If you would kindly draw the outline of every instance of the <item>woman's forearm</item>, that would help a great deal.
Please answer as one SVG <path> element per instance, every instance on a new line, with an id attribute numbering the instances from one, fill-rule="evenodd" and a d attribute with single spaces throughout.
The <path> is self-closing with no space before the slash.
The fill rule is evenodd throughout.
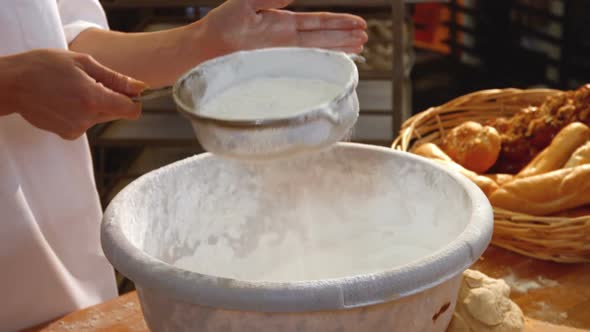
<path id="1" fill-rule="evenodd" d="M 145 82 L 153 88 L 173 83 L 180 75 L 192 67 L 208 59 L 235 51 L 281 46 L 316 47 L 356 53 L 360 52 L 368 37 L 365 31 L 366 23 L 362 18 L 352 15 L 328 13 L 301 13 L 279 10 L 289 4 L 293 0 L 227 0 L 198 21 L 180 28 L 150 33 L 122 33 L 92 29 L 82 32 L 70 45 L 71 50 L 91 55 L 102 64 L 114 70 Z"/>
<path id="2" fill-rule="evenodd" d="M 145 82 L 152 87 L 157 87 L 172 84 L 179 76 L 192 67 L 201 62 L 215 56 L 214 45 L 204 40 L 205 32 L 201 23 L 197 22 L 183 27 L 163 31 L 147 33 L 125 33 L 95 29 L 89 29 L 81 33 L 70 45 L 71 50 L 88 54 L 104 65 L 116 71 Z"/>
<path id="3" fill-rule="evenodd" d="M 18 75 L 19 68 L 18 64 L 15 60 L 15 55 L 9 56 L 0 56 L 0 61 L 0 116 L 8 115 L 15 112 L 15 98 L 17 98 L 16 94 L 19 92 L 17 88 L 18 84 L 19 74 Z"/>

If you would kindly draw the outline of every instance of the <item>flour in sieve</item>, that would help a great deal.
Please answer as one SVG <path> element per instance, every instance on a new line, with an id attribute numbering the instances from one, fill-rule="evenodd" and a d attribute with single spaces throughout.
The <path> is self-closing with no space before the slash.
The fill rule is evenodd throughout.
<path id="1" fill-rule="evenodd" d="M 207 101 L 200 109 L 201 114 L 225 120 L 251 120 L 288 117 L 294 116 L 335 99 L 342 91 L 342 86 L 317 79 L 289 78 L 256 78 L 232 87 Z"/>

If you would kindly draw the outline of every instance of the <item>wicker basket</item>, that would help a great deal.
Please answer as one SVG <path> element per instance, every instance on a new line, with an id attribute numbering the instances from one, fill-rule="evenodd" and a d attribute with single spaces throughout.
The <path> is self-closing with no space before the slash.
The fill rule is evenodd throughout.
<path id="1" fill-rule="evenodd" d="M 574 218 L 560 217 L 540 217 L 494 208 L 495 218 L 495 228 L 492 242 L 496 245 L 531 257 L 558 262 L 590 262 L 590 216 Z M 546 97 L 561 92 L 557 90 L 543 89 L 495 89 L 475 92 L 458 98 L 438 107 L 433 107 L 408 119 L 403 125 L 399 136 L 394 142 L 392 147 L 399 150 L 408 151 L 415 145 L 428 142 L 439 143 L 445 132 L 465 121 L 470 120 L 479 122 L 502 116 L 510 116 L 522 108 L 531 105 L 540 105 Z"/>

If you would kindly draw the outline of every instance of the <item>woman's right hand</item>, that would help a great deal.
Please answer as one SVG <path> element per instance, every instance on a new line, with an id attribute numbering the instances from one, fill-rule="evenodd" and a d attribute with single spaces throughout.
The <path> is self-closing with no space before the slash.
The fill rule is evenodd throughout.
<path id="1" fill-rule="evenodd" d="M 124 118 L 135 119 L 141 114 L 141 105 L 130 100 L 130 96 L 136 96 L 146 88 L 145 84 L 104 67 L 88 55 L 64 50 L 42 49 L 0 58 L 0 115 L 18 113 L 35 127 L 55 133 L 65 139 L 73 140 L 84 134 L 88 129 L 96 124 Z"/>

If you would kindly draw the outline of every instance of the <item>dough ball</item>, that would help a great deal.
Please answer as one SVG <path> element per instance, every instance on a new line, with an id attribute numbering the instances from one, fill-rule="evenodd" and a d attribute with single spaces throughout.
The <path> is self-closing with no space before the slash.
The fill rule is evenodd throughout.
<path id="1" fill-rule="evenodd" d="M 493 326 L 501 324 L 504 318 L 505 305 L 503 295 L 486 288 L 474 288 L 469 293 L 462 303 L 473 318 L 488 326 Z"/>
<path id="2" fill-rule="evenodd" d="M 448 132 L 443 141 L 443 150 L 457 163 L 470 170 L 479 174 L 483 174 L 491 168 L 496 162 L 499 156 L 501 148 L 501 136 L 495 128 L 488 126 L 483 126 L 477 122 L 467 121 Z"/>
<path id="3" fill-rule="evenodd" d="M 455 312 L 447 332 L 520 332 L 524 331 L 524 317 L 522 312 L 518 306 L 509 299 L 510 288 L 503 280 L 493 279 L 480 272 L 472 270 L 468 270 L 464 272 Z"/>
<path id="4" fill-rule="evenodd" d="M 522 311 L 514 302 L 510 301 L 511 308 L 505 314 L 502 326 L 502 330 L 497 329 L 493 332 L 518 332 L 523 331 L 524 324 L 525 324 L 524 320 L 524 316 Z"/>
<path id="5" fill-rule="evenodd" d="M 458 332 L 470 332 L 471 330 L 469 326 L 461 316 L 455 312 L 453 315 L 451 322 L 447 331 Z"/>

